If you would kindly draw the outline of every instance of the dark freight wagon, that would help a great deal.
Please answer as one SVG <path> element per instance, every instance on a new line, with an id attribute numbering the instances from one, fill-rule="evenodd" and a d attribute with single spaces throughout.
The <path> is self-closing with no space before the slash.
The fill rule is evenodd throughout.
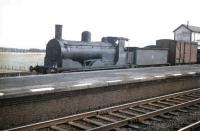
<path id="1" fill-rule="evenodd" d="M 163 48 L 167 48 L 169 49 L 168 62 L 173 65 L 178 64 L 186 64 L 197 63 L 197 50 L 198 46 L 196 42 L 189 42 L 179 41 L 167 39 L 160 39 L 162 40 L 157 40 L 156 42 L 156 46 L 159 47 Z"/>

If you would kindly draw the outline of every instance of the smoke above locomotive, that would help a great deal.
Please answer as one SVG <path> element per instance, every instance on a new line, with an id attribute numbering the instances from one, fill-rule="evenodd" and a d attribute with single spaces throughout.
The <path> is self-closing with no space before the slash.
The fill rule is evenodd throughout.
<path id="1" fill-rule="evenodd" d="M 62 25 L 55 25 L 55 38 L 50 40 L 47 44 L 46 49 L 46 55 L 44 61 L 44 67 L 38 65 L 38 69 L 33 68 L 38 72 L 40 73 L 51 72 L 59 72 L 78 69 L 79 70 L 84 70 L 100 68 L 114 68 L 118 67 L 118 68 L 122 67 L 127 66 L 126 58 L 126 54 L 124 46 L 125 46 L 125 41 L 129 41 L 128 40 L 127 38 L 119 37 L 103 37 L 101 41 L 93 42 L 91 40 L 91 32 L 87 31 L 82 32 L 82 34 L 81 41 L 77 41 L 67 40 L 62 39 Z"/>

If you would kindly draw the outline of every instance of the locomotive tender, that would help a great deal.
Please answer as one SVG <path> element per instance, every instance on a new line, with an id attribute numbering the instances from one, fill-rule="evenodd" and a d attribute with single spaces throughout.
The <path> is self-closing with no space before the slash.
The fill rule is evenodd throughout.
<path id="1" fill-rule="evenodd" d="M 83 71 L 88 70 L 107 69 L 124 68 L 128 68 L 137 65 L 160 65 L 167 64 L 168 49 L 154 48 L 155 49 L 149 48 L 141 48 L 125 47 L 125 43 L 129 39 L 122 37 L 103 37 L 101 41 L 95 42 L 91 42 L 91 33 L 87 31 L 82 32 L 82 36 L 81 41 L 77 41 L 65 40 L 62 39 L 62 25 L 55 25 L 55 38 L 50 40 L 47 44 L 46 49 L 46 53 L 44 61 L 44 66 L 40 66 L 30 67 L 31 72 L 34 70 L 39 73 L 51 73 L 67 71 Z"/>

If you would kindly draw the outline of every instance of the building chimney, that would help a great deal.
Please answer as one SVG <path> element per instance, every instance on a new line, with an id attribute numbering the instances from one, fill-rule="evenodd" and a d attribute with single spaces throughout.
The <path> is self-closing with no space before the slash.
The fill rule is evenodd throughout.
<path id="1" fill-rule="evenodd" d="M 187 29 L 189 25 L 189 21 L 187 21 Z"/>
<path id="2" fill-rule="evenodd" d="M 55 25 L 55 38 L 58 39 L 62 39 L 62 25 Z"/>

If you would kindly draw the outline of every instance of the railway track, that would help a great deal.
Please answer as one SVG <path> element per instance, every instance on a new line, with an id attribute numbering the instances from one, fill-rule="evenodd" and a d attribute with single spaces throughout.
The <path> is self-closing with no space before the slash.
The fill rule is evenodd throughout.
<path id="1" fill-rule="evenodd" d="M 135 102 L 125 104 L 121 105 L 98 110 L 65 117 L 34 124 L 24 126 L 11 129 L 8 129 L 8 131 L 25 131 L 29 130 L 44 131 L 55 131 L 78 130 L 98 131 L 107 130 L 112 130 L 110 129 L 118 130 L 122 127 L 126 126 L 134 129 L 138 129 L 142 128 L 142 125 L 150 125 L 149 120 L 154 121 L 160 121 L 159 118 L 170 119 L 170 116 L 176 116 L 178 112 L 188 112 L 187 108 L 194 107 L 200 107 L 200 88 L 191 90 L 172 94 Z"/>

